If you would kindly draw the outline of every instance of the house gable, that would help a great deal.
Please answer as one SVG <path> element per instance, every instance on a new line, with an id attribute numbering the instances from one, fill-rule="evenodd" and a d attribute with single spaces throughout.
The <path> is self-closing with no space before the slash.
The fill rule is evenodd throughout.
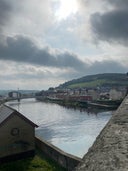
<path id="1" fill-rule="evenodd" d="M 34 127 L 38 127 L 38 125 L 37 125 L 23 115 L 14 109 L 10 108 L 9 106 L 3 105 L 0 107 L 0 127 L 4 124 L 12 117 L 14 116 L 12 115 L 17 115 L 18 116 L 26 122 Z"/>
<path id="2" fill-rule="evenodd" d="M 35 127 L 37 127 L 37 125 L 35 124 L 20 113 L 17 111 L 5 105 L 1 106 L 0 107 L 0 148 L 0 163 L 5 160 L 8 159 L 14 158 L 17 159 L 17 157 L 22 157 L 34 155 L 35 149 Z"/>

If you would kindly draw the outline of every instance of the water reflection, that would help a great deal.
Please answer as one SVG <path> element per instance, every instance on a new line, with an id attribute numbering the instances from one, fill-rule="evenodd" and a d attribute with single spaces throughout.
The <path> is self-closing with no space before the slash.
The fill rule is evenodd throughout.
<path id="1" fill-rule="evenodd" d="M 40 102 L 32 99 L 29 99 L 25 100 L 21 100 L 20 104 L 15 101 L 11 102 L 8 102 L 8 106 L 9 105 L 17 110 L 23 114 L 38 125 L 40 126 L 36 130 L 36 134 L 65 151 L 74 155 L 81 157 L 88 151 L 88 149 L 92 144 L 99 133 L 111 117 L 111 111 L 100 111 L 89 109 L 80 109 L 68 108 L 61 106 L 57 104 L 46 103 Z"/>

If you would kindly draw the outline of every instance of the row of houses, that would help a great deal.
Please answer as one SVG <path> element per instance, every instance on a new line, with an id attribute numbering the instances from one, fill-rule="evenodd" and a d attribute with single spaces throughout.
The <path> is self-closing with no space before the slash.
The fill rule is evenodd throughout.
<path id="1" fill-rule="evenodd" d="M 100 99 L 104 99 L 119 100 L 124 98 L 126 94 L 126 90 L 125 88 L 123 89 L 111 88 L 104 91 L 99 90 L 101 89 L 73 89 L 75 90 L 70 89 L 58 90 L 54 89 L 49 91 L 44 91 L 40 92 L 37 96 L 39 95 L 42 96 L 52 98 L 64 99 L 73 100 L 83 100 L 88 101 Z"/>

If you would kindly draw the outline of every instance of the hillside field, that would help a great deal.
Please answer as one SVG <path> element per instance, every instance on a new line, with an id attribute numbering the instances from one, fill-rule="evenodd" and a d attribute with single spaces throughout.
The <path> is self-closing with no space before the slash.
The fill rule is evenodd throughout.
<path id="1" fill-rule="evenodd" d="M 102 74 L 90 75 L 76 79 L 66 82 L 65 83 L 60 85 L 59 88 L 61 87 L 62 88 L 82 88 L 86 87 L 91 88 L 105 86 L 103 87 L 112 86 L 110 87 L 115 86 L 123 86 L 127 87 L 128 85 L 128 78 L 127 74 L 117 73 L 106 73 Z"/>

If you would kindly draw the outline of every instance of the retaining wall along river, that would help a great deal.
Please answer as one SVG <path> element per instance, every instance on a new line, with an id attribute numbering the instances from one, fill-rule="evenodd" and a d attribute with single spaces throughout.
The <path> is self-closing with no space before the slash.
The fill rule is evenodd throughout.
<path id="1" fill-rule="evenodd" d="M 75 156 L 71 155 L 67 153 L 66 153 L 55 146 L 51 144 L 44 140 L 37 137 L 35 137 L 35 140 L 37 148 L 39 149 L 45 154 L 49 157 L 54 160 L 59 164 L 65 168 L 69 171 L 75 170 L 73 169 L 80 163 L 81 159 Z"/>

